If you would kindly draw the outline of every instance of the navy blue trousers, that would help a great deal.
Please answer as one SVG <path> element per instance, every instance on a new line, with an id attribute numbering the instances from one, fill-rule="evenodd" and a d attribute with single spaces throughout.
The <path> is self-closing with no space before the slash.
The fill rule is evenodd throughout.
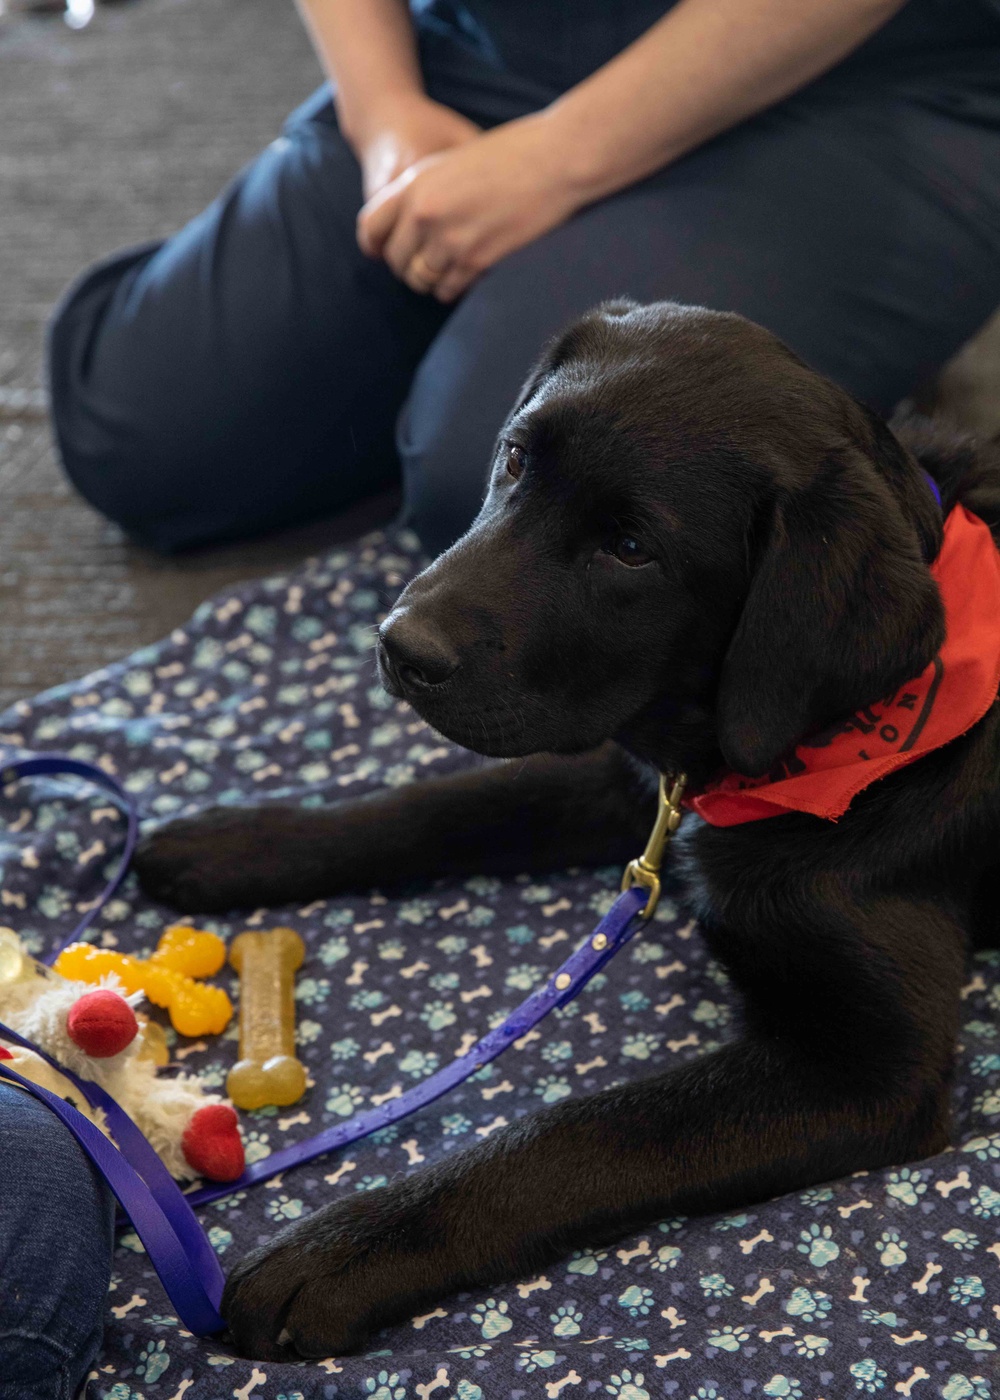
<path id="1" fill-rule="evenodd" d="M 166 242 L 120 253 L 82 276 L 58 307 L 50 333 L 51 403 L 66 471 L 86 498 L 143 543 L 168 551 L 251 534 L 329 513 L 403 475 L 406 516 L 432 551 L 445 546 L 467 527 L 478 508 L 493 439 L 530 365 L 548 336 L 603 297 L 670 298 L 740 312 L 770 327 L 807 361 L 883 412 L 941 366 L 1000 303 L 1000 15 L 980 0 L 911 0 L 899 19 L 832 73 L 647 180 L 596 204 L 492 269 L 451 309 L 414 293 L 356 249 L 354 225 L 361 198 L 358 165 L 338 128 L 328 89 L 317 93 L 207 210 Z M 570 21 L 547 28 L 538 8 L 565 9 L 555 0 L 482 0 L 474 13 L 435 3 L 419 19 L 423 69 L 431 95 L 488 126 L 538 108 L 599 63 L 666 7 L 646 0 L 622 7 L 580 0 Z"/>
<path id="2" fill-rule="evenodd" d="M 47 1107 L 5 1081 L 0 1083 L 0 1400 L 73 1400 L 100 1348 L 111 1268 L 114 1214 L 114 1199 L 72 1136 Z"/>

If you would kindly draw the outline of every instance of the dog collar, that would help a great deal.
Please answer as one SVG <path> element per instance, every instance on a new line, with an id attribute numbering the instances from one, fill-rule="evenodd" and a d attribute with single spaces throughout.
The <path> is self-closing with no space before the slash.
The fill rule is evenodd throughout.
<path id="1" fill-rule="evenodd" d="M 932 477 L 930 473 L 921 468 L 921 472 L 937 503 L 938 507 L 943 510 L 942 498 L 940 490 L 936 480 Z"/>
<path id="2" fill-rule="evenodd" d="M 729 772 L 709 783 L 702 792 L 684 802 L 712 826 L 732 826 L 798 810 L 833 822 L 844 814 L 857 794 L 889 773 L 958 738 L 979 721 L 996 700 L 1000 683 L 1000 553 L 985 522 L 959 504 L 946 517 L 942 547 L 930 570 L 940 589 L 946 617 L 946 639 L 939 652 L 921 675 L 900 687 L 892 696 L 863 707 L 848 718 L 802 741 L 766 776 L 756 779 Z"/>

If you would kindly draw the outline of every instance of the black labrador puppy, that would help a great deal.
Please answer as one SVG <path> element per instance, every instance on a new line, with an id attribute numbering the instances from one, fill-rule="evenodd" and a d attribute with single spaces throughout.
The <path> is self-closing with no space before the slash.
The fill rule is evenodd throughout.
<path id="1" fill-rule="evenodd" d="M 522 759 L 321 809 L 220 809 L 166 826 L 146 840 L 136 863 L 146 891 L 181 910 L 204 911 L 302 901 L 398 876 L 536 870 L 626 859 L 640 851 L 655 811 L 656 772 L 686 771 L 694 789 L 721 769 L 764 775 L 801 739 L 892 693 L 931 664 L 943 640 L 943 604 L 928 568 L 942 541 L 942 513 L 921 468 L 937 478 L 945 511 L 961 500 L 1000 536 L 1000 453 L 941 441 L 927 425 L 896 436 L 872 413 L 804 365 L 770 333 L 732 314 L 625 302 L 602 305 L 556 340 L 533 372 L 499 437 L 486 501 L 470 532 L 407 587 L 380 629 L 378 664 L 384 684 L 444 735 L 487 756 Z M 1000 929 L 1000 706 L 964 735 L 864 790 L 838 823 L 796 812 L 722 829 L 688 817 L 673 849 L 706 941 L 741 991 L 745 1009 L 738 1039 L 680 1068 L 533 1114 L 437 1165 L 341 1200 L 282 1231 L 232 1271 L 222 1309 L 246 1355 L 319 1357 L 356 1350 L 380 1326 L 411 1316 L 450 1293 L 529 1275 L 576 1247 L 609 1242 L 668 1214 L 727 1210 L 845 1174 L 938 1153 L 949 1140 L 949 1084 L 967 950 Z"/>

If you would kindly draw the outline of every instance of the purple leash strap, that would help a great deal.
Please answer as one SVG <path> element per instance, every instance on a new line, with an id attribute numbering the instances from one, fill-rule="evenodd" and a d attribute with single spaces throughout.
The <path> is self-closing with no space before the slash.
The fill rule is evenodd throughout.
<path id="1" fill-rule="evenodd" d="M 222 1330 L 225 1325 L 218 1311 L 225 1280 L 222 1269 L 195 1217 L 191 1214 L 194 1230 L 204 1243 L 204 1250 L 192 1251 L 192 1240 L 182 1239 L 149 1186 L 121 1153 L 92 1122 L 62 1098 L 20 1076 L 6 1061 L 0 1061 L 0 1076 L 20 1086 L 49 1107 L 69 1128 L 128 1214 L 183 1325 L 196 1335 L 207 1335 Z M 178 1197 L 183 1203 L 184 1198 L 174 1185 Z"/>
<path id="2" fill-rule="evenodd" d="M 194 1335 L 209 1335 L 225 1328 L 219 1309 L 225 1280 L 220 1263 L 192 1209 L 274 1176 L 361 1139 L 424 1108 L 487 1065 L 558 1006 L 567 1004 L 631 937 L 648 902 L 648 890 L 634 885 L 620 894 L 599 925 L 546 982 L 471 1050 L 395 1099 L 251 1165 L 237 1181 L 214 1184 L 183 1194 L 135 1123 L 99 1085 L 80 1078 L 0 1022 L 0 1036 L 37 1053 L 68 1078 L 93 1107 L 102 1109 L 118 1147 L 68 1101 L 26 1080 L 0 1059 L 0 1076 L 16 1084 L 47 1105 L 64 1122 L 106 1180 L 133 1225 L 181 1321 Z M 138 837 L 138 810 L 119 782 L 94 765 L 54 753 L 14 762 L 0 770 L 3 784 L 37 774 L 75 774 L 107 790 L 125 810 L 129 823 L 120 867 L 75 930 L 46 961 L 51 962 L 65 944 L 80 938 L 119 886 L 128 868 Z"/>
<path id="3" fill-rule="evenodd" d="M 186 1195 L 193 1205 L 201 1205 L 346 1146 L 408 1116 L 431 1103 L 473 1075 L 528 1032 L 555 1007 L 567 1004 L 627 941 L 635 930 L 636 920 L 647 899 L 647 892 L 635 887 L 620 895 L 595 930 L 546 981 L 497 1027 L 463 1055 L 390 1102 L 361 1113 L 340 1124 L 256 1162 L 235 1182 L 205 1186 Z"/>
<path id="4" fill-rule="evenodd" d="M 206 1316 L 201 1292 L 215 1310 L 215 1332 L 223 1325 L 217 1311 L 225 1279 L 217 1257 L 187 1199 L 144 1134 L 118 1103 L 97 1083 L 83 1079 L 17 1032 L 0 1022 L 0 1037 L 34 1052 L 70 1081 L 93 1108 L 101 1109 L 119 1152 L 98 1129 L 102 1149 L 99 1161 L 92 1150 L 93 1136 L 83 1137 L 77 1129 L 81 1122 L 88 1128 L 94 1126 L 68 1102 L 18 1077 L 5 1060 L 0 1060 L 0 1075 L 15 1078 L 47 1103 L 54 1097 L 71 1112 L 71 1120 L 60 1114 L 98 1169 L 105 1175 L 144 1244 L 147 1215 L 155 1226 L 162 1216 L 183 1251 L 183 1267 L 168 1251 L 167 1264 L 170 1277 L 180 1277 L 187 1266 L 194 1274 L 193 1284 L 176 1296 L 167 1289 L 184 1323 L 188 1314 L 198 1317 L 200 1326 Z M 105 1169 L 108 1151 L 122 1158 L 133 1177 L 130 1200 L 142 1210 L 142 1219 L 137 1218 L 132 1205 L 124 1199 Z M 154 1248 L 146 1248 L 166 1285 Z"/>
<path id="5" fill-rule="evenodd" d="M 126 837 L 118 868 L 94 903 L 67 938 L 42 961 L 51 964 L 67 944 L 80 940 L 119 887 L 127 872 L 138 841 L 139 817 L 136 804 L 117 779 L 95 765 L 63 754 L 54 753 L 38 755 L 5 764 L 0 771 L 0 786 L 5 786 L 24 778 L 40 775 L 75 775 L 108 792 L 127 817 Z"/>

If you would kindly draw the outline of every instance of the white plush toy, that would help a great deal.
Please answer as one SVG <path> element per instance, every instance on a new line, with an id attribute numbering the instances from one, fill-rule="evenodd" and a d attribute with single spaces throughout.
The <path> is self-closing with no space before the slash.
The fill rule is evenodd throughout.
<path id="1" fill-rule="evenodd" d="M 113 972 L 104 976 L 99 987 L 67 979 L 29 957 L 12 929 L 0 927 L 0 1020 L 80 1077 L 97 1083 L 111 1095 L 140 1128 L 175 1179 L 188 1180 L 201 1176 L 222 1181 L 235 1180 L 244 1170 L 244 1154 L 236 1112 L 217 1095 L 205 1092 L 197 1078 L 181 1072 L 169 1077 L 157 1072 L 170 1058 L 163 1031 L 157 1023 L 136 1015 L 134 1007 L 142 998 L 141 991 L 127 995 Z M 33 1052 L 12 1045 L 0 1048 L 0 1054 L 18 1073 L 69 1100 L 107 1133 L 102 1112 L 92 1109 L 73 1084 Z"/>

